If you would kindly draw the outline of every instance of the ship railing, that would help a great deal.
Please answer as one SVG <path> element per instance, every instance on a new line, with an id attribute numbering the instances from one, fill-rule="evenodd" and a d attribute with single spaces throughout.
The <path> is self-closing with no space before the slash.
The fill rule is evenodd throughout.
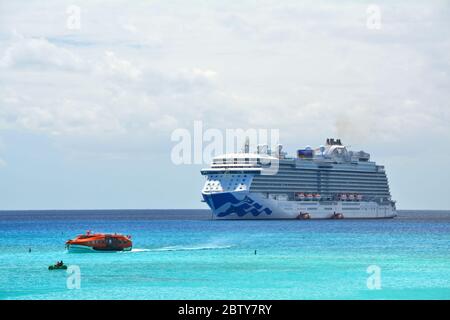
<path id="1" fill-rule="evenodd" d="M 257 174 L 261 173 L 262 169 L 263 168 L 207 168 L 205 169 L 201 169 L 201 174 L 203 175 L 216 174 L 232 174 L 234 173 L 239 174 Z"/>

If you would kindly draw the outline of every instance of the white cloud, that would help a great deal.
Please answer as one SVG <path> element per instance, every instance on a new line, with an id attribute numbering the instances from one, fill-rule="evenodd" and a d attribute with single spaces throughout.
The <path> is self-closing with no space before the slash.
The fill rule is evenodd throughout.
<path id="1" fill-rule="evenodd" d="M 128 79 L 134 80 L 138 79 L 141 75 L 142 71 L 131 63 L 130 61 L 123 59 L 118 58 L 114 52 L 110 51 L 106 51 L 105 54 L 104 60 L 96 66 L 96 72 L 101 75 L 110 76 L 119 76 L 124 77 Z"/>
<path id="2" fill-rule="evenodd" d="M 17 36 L 5 51 L 0 61 L 0 67 L 21 68 L 26 69 L 31 67 L 43 69 L 54 68 L 77 71 L 81 70 L 85 67 L 82 60 L 70 50 L 56 46 L 44 38 L 25 38 L 22 36 Z"/>
<path id="3" fill-rule="evenodd" d="M 79 31 L 64 30 L 64 7 L 52 20 L 48 12 L 41 21 L 32 13 L 56 9 L 55 4 L 32 3 L 26 8 L 18 4 L 3 5 L 4 21 L 23 35 L 7 38 L 7 28 L 0 29 L 6 40 L 0 48 L 2 71 L 0 79 L 5 85 L 0 90 L 0 126 L 11 129 L 37 131 L 64 137 L 69 136 L 84 139 L 105 134 L 146 135 L 151 139 L 153 133 L 169 132 L 177 126 L 190 127 L 193 120 L 203 119 L 207 127 L 245 127 L 280 128 L 285 144 L 314 143 L 327 136 L 339 135 L 351 143 L 387 143 L 398 144 L 403 140 L 417 139 L 430 140 L 437 135 L 450 140 L 450 107 L 447 90 L 450 85 L 450 63 L 447 53 L 450 49 L 449 19 L 445 4 L 438 1 L 427 4 L 414 1 L 404 5 L 381 2 L 383 28 L 379 31 L 367 30 L 366 25 L 366 9 L 369 3 L 348 1 L 343 4 L 332 2 L 269 1 L 262 3 L 244 1 L 237 4 L 216 2 L 188 5 L 184 2 L 157 2 L 106 6 L 93 2 L 81 4 L 83 28 Z M 402 152 L 411 152 L 405 147 Z"/>
<path id="4" fill-rule="evenodd" d="M 132 24 L 126 23 L 127 24 L 123 24 L 122 27 L 126 30 L 132 33 L 136 33 L 138 31 L 137 27 Z"/>

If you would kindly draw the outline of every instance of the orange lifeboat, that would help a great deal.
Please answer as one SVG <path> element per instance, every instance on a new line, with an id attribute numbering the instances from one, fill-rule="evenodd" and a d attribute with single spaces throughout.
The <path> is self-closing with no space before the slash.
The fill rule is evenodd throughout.
<path id="1" fill-rule="evenodd" d="M 132 249 L 132 245 L 131 236 L 127 236 L 119 234 L 104 234 L 102 233 L 92 234 L 88 231 L 85 235 L 79 235 L 74 239 L 68 240 L 66 243 L 66 247 L 69 252 L 78 252 L 97 251 L 102 252 L 125 251 L 129 251 Z"/>

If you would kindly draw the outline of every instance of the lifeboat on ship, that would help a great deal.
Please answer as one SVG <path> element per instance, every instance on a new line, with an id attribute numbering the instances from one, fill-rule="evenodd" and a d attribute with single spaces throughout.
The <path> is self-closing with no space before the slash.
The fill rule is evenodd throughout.
<path id="1" fill-rule="evenodd" d="M 66 247 L 69 252 L 104 252 L 127 251 L 131 251 L 132 245 L 131 236 L 127 236 L 119 234 L 114 234 L 92 233 L 89 230 L 86 234 L 80 235 L 73 239 L 66 241 Z"/>
<path id="2" fill-rule="evenodd" d="M 297 193 L 297 195 L 298 199 L 302 201 L 305 200 L 305 194 L 303 193 Z"/>
<path id="3" fill-rule="evenodd" d="M 345 216 L 341 213 L 337 213 L 335 212 L 332 216 L 331 218 L 334 219 L 343 219 L 344 217 Z"/>
<path id="4" fill-rule="evenodd" d="M 310 214 L 306 212 L 300 212 L 298 216 L 297 215 L 297 219 L 303 220 L 307 220 L 311 218 Z"/>

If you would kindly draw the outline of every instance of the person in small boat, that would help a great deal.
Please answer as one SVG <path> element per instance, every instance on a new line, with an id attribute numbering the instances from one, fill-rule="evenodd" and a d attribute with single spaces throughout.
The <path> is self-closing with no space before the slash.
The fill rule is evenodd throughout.
<path id="1" fill-rule="evenodd" d="M 63 266 L 63 261 L 61 260 L 62 261 L 58 261 L 56 264 L 57 267 L 59 267 Z"/>

